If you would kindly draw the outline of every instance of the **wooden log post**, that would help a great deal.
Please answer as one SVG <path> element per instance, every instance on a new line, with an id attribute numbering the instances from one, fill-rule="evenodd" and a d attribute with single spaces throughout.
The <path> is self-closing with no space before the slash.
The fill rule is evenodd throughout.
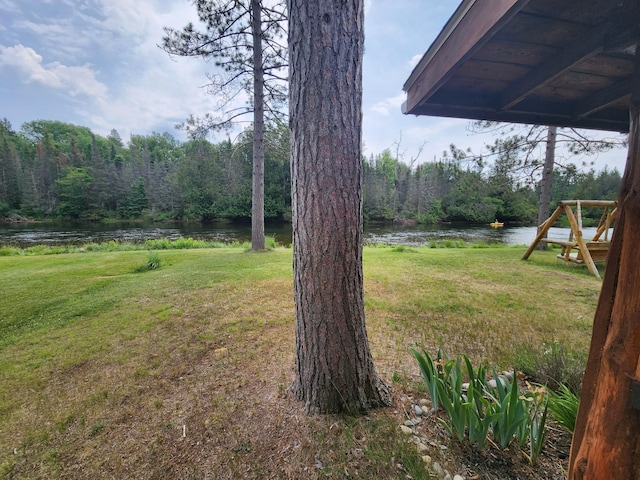
<path id="1" fill-rule="evenodd" d="M 545 237 L 549 229 L 555 222 L 563 211 L 563 209 L 560 205 L 554 212 L 543 224 L 539 226 L 537 235 L 523 256 L 521 260 L 527 260 L 541 240 Z"/>
<path id="2" fill-rule="evenodd" d="M 582 230 L 581 207 L 579 200 L 576 204 L 577 210 L 577 215 L 574 216 L 574 214 L 570 206 L 566 205 L 564 206 L 565 212 L 570 222 L 572 231 L 575 233 L 575 240 L 580 251 L 584 262 L 586 263 L 590 273 L 599 279 L 601 278 L 595 264 L 592 259 L 587 246 L 584 240 Z M 570 260 L 570 249 L 567 249 L 565 257 L 566 262 Z"/>
<path id="3" fill-rule="evenodd" d="M 581 400 L 572 445 L 568 476 L 569 480 L 588 479 L 640 479 L 640 411 L 635 399 L 640 377 L 640 137 L 640 39 L 636 45 L 636 62 L 633 75 L 630 114 L 629 149 L 618 202 L 617 221 L 610 248 L 607 268 L 595 317 L 591 345 L 582 387 Z"/>

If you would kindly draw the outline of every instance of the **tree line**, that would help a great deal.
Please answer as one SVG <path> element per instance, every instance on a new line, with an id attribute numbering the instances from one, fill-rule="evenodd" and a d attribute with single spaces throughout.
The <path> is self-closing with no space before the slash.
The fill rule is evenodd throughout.
<path id="1" fill-rule="evenodd" d="M 7 216 L 12 212 L 28 217 L 97 220 L 105 218 L 164 220 L 179 220 L 250 219 L 252 210 L 252 130 L 247 130 L 236 138 L 213 143 L 202 138 L 179 142 L 169 134 L 134 135 L 125 143 L 115 129 L 106 138 L 93 133 L 86 127 L 45 120 L 27 122 L 16 132 L 5 118 L 0 124 L 0 216 Z M 538 205 L 539 184 L 523 177 L 503 159 L 498 158 L 489 165 L 477 158 L 469 157 L 453 146 L 437 160 L 409 166 L 389 150 L 363 158 L 363 211 L 365 220 L 386 221 L 414 221 L 425 225 L 444 221 L 482 223 L 498 219 L 509 222 L 535 223 Z M 289 131 L 287 127 L 271 121 L 265 130 L 265 219 L 290 221 L 291 215 L 291 185 L 289 161 Z M 553 173 L 552 204 L 565 199 L 616 199 L 621 179 L 618 170 L 580 171 L 574 164 Z"/>
<path id="2" fill-rule="evenodd" d="M 490 165 L 481 157 L 470 156 L 452 145 L 449 152 L 444 152 L 440 159 L 420 164 L 412 168 L 394 157 L 389 149 L 364 161 L 364 219 L 375 220 L 409 219 L 424 224 L 432 224 L 444 221 L 474 223 L 485 223 L 498 219 L 502 221 L 535 224 L 537 220 L 540 181 L 528 173 L 523 175 L 520 166 L 507 156 L 499 156 Z M 622 176 L 616 169 L 610 170 L 606 167 L 597 173 L 594 169 L 583 172 L 573 163 L 553 171 L 551 203 L 553 207 L 561 200 L 574 199 L 591 199 L 616 200 Z M 584 216 L 598 219 L 601 212 L 587 211 Z"/>
<path id="3" fill-rule="evenodd" d="M 11 212 L 37 218 L 59 217 L 72 219 L 95 220 L 106 218 L 165 220 L 197 219 L 205 222 L 218 218 L 241 219 L 251 217 L 252 147 L 251 131 L 245 132 L 233 141 L 229 139 L 214 144 L 202 138 L 180 143 L 169 134 L 132 135 L 126 144 L 115 129 L 106 138 L 92 133 L 88 128 L 55 121 L 33 121 L 24 124 L 19 132 L 14 131 L 5 119 L 0 126 L 0 214 Z M 272 126 L 268 131 L 265 146 L 266 183 L 265 216 L 271 219 L 285 218 L 290 210 L 290 177 L 288 159 L 288 128 Z"/>

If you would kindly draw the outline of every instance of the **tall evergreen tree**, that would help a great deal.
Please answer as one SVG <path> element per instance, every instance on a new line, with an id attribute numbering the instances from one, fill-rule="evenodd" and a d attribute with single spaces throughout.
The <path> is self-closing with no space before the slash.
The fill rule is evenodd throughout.
<path id="1" fill-rule="evenodd" d="M 18 173 L 20 169 L 20 160 L 14 144 L 9 138 L 15 137 L 15 132 L 12 131 L 11 125 L 7 119 L 3 119 L 0 123 L 0 202 L 4 202 L 10 208 L 15 209 L 19 208 L 21 201 L 21 196 Z"/>
<path id="2" fill-rule="evenodd" d="M 361 160 L 362 96 L 362 57 L 364 49 L 364 0 L 329 0 L 321 2 L 289 0 L 289 37 L 291 68 L 290 126 L 291 130 L 294 281 L 296 316 L 296 379 L 292 388 L 298 398 L 304 402 L 307 413 L 351 412 L 356 413 L 388 403 L 386 388 L 375 371 L 366 333 L 363 294 L 362 248 L 362 164 Z"/>
<path id="3" fill-rule="evenodd" d="M 240 117 L 249 113 L 253 113 L 252 250 L 265 249 L 264 228 L 264 133 L 265 117 L 281 117 L 280 108 L 286 99 L 286 52 L 284 23 L 286 19 L 284 1 L 264 2 L 260 0 L 195 0 L 200 21 L 205 25 L 205 31 L 197 31 L 191 22 L 180 31 L 165 27 L 166 35 L 163 39 L 162 48 L 170 54 L 214 59 L 218 71 L 210 76 L 210 90 L 220 98 L 218 116 L 209 114 L 200 119 L 191 117 L 183 126 L 198 136 L 213 130 L 227 128 Z M 237 99 L 242 92 L 249 95 L 245 106 L 238 106 Z"/>

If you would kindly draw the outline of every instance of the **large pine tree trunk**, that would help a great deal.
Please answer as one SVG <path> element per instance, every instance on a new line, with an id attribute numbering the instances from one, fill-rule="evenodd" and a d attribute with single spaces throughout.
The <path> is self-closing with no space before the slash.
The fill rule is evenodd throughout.
<path id="1" fill-rule="evenodd" d="M 640 386 L 640 225 L 640 43 L 638 41 L 630 113 L 630 125 L 628 157 L 618 201 L 618 215 L 610 249 L 604 281 L 594 321 L 592 340 L 581 395 L 581 401 L 572 446 L 569 470 L 569 479 L 640 479 L 640 393 L 636 391 Z"/>
<path id="2" fill-rule="evenodd" d="M 253 160 L 252 183 L 252 250 L 263 250 L 265 246 L 264 217 L 264 94 L 264 73 L 263 68 L 262 43 L 261 0 L 251 0 L 253 55 L 254 110 L 253 133 Z"/>
<path id="3" fill-rule="evenodd" d="M 541 190 L 539 202 L 538 219 L 538 226 L 550 217 L 550 208 L 552 192 L 553 173 L 555 161 L 555 154 L 557 130 L 557 126 L 549 126 L 548 131 L 544 164 L 541 181 Z M 543 242 L 539 242 L 537 248 L 543 250 L 547 250 L 547 244 Z M 546 238 L 547 234 L 542 238 Z"/>
<path id="4" fill-rule="evenodd" d="M 297 376 L 292 389 L 300 400 L 304 401 L 306 413 L 359 412 L 387 403 L 386 389 L 376 375 L 366 334 L 363 295 L 362 248 L 362 184 L 361 142 L 362 60 L 364 43 L 363 22 L 363 0 L 328 0 L 320 2 L 289 0 L 290 105 L 294 272 L 296 315 L 296 360 Z"/>

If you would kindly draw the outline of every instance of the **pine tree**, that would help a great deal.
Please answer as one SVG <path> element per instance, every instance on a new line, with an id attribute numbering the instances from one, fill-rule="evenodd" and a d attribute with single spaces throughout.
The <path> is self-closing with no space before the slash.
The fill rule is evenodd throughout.
<path id="1" fill-rule="evenodd" d="M 209 76 L 210 81 L 209 90 L 220 99 L 217 115 L 208 114 L 203 118 L 190 118 L 182 125 L 195 136 L 204 136 L 210 131 L 228 128 L 242 116 L 253 113 L 253 123 L 252 249 L 261 250 L 265 248 L 264 229 L 264 138 L 265 118 L 279 121 L 282 117 L 280 108 L 286 99 L 286 48 L 284 44 L 285 8 L 283 2 L 263 2 L 259 0 L 219 0 L 215 1 L 195 0 L 200 21 L 205 25 L 205 32 L 197 31 L 191 22 L 180 31 L 165 27 L 166 35 L 163 39 L 162 48 L 172 55 L 213 59 L 218 70 Z M 243 93 L 250 95 L 244 106 L 237 104 Z"/>
<path id="2" fill-rule="evenodd" d="M 290 126 L 291 130 L 294 279 L 296 314 L 296 379 L 292 388 L 297 397 L 304 402 L 307 413 L 349 412 L 357 413 L 388 403 L 387 390 L 375 371 L 366 333 L 364 307 L 362 259 L 362 57 L 364 49 L 364 0 L 329 0 L 321 2 L 289 0 L 289 29 L 291 68 Z"/>

